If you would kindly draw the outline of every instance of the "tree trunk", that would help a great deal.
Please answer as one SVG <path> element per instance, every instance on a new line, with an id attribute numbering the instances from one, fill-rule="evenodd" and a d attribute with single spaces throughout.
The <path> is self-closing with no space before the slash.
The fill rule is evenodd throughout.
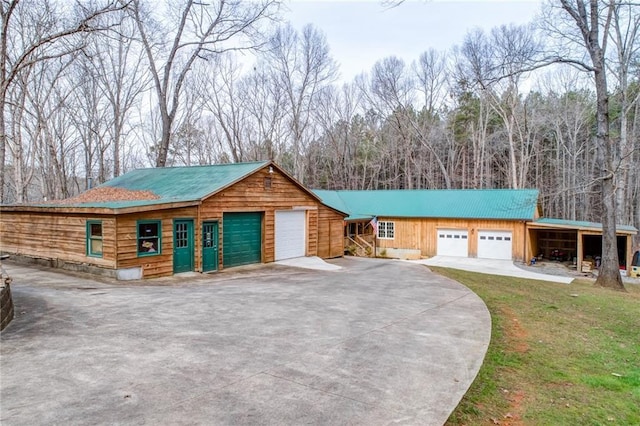
<path id="1" fill-rule="evenodd" d="M 173 122 L 172 118 L 169 114 L 165 107 L 166 103 L 161 103 L 160 108 L 161 114 L 162 128 L 162 132 L 161 139 L 158 143 L 157 147 L 156 160 L 156 167 L 165 167 L 166 165 L 171 135 L 171 129 Z"/>
<path id="2" fill-rule="evenodd" d="M 0 204 L 5 203 L 5 193 L 4 189 L 5 185 L 5 176 L 7 168 L 5 163 L 6 155 L 6 151 L 7 139 L 5 131 L 5 104 L 4 97 L 0 95 L 0 165 L 2 170 L 0 172 Z"/>
<path id="3" fill-rule="evenodd" d="M 595 285 L 625 291 L 619 269 L 619 260 L 617 247 L 616 224 L 616 178 L 614 165 L 616 161 L 616 148 L 609 134 L 609 99 L 602 51 L 598 49 L 593 55 L 596 66 L 595 73 L 597 104 L 597 132 L 596 137 L 597 147 L 603 154 L 602 188 L 601 192 L 602 208 L 602 228 L 603 232 L 602 241 L 602 261 Z"/>

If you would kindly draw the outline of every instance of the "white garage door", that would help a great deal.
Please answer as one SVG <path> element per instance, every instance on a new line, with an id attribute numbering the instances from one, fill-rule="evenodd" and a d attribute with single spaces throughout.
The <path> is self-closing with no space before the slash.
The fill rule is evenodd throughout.
<path id="1" fill-rule="evenodd" d="M 305 211 L 275 211 L 275 260 L 280 260 L 298 257 L 305 256 L 306 226 L 305 228 L 306 216 Z"/>
<path id="2" fill-rule="evenodd" d="M 437 254 L 440 255 L 445 256 L 468 257 L 468 231 L 466 230 L 438 229 Z"/>
<path id="3" fill-rule="evenodd" d="M 501 259 L 512 260 L 512 233 L 505 231 L 478 231 L 478 258 Z"/>

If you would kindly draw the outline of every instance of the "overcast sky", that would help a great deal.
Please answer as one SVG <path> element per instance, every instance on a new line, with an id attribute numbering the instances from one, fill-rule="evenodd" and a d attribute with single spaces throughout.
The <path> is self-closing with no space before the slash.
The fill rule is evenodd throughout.
<path id="1" fill-rule="evenodd" d="M 408 63 L 418 58 L 421 53 L 431 47 L 443 51 L 461 43 L 466 32 L 476 27 L 488 30 L 499 25 L 513 23 L 521 24 L 532 20 L 540 8 L 541 0 L 410 0 L 392 8 L 385 7 L 381 1 L 349 0 L 320 1 L 316 0 L 291 0 L 287 5 L 289 12 L 285 11 L 285 16 L 298 30 L 309 22 L 324 31 L 330 46 L 333 57 L 340 65 L 341 81 L 350 81 L 361 72 L 370 70 L 377 60 L 393 55 L 400 57 Z"/>

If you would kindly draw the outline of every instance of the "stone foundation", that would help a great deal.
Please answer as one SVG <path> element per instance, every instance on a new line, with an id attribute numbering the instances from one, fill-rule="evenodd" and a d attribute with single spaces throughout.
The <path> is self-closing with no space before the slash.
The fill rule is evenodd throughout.
<path id="1" fill-rule="evenodd" d="M 116 270 L 103 268 L 98 266 L 81 263 L 71 262 L 60 259 L 55 259 L 39 258 L 23 255 L 15 254 L 11 254 L 11 261 L 18 264 L 27 265 L 34 265 L 54 268 L 58 268 L 76 272 L 82 272 L 112 278 L 117 278 Z"/>

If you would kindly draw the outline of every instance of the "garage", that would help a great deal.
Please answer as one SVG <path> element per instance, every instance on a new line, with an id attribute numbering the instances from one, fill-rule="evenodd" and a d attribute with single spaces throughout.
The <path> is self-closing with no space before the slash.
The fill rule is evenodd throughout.
<path id="1" fill-rule="evenodd" d="M 512 232 L 506 231 L 478 231 L 478 251 L 477 258 L 498 259 L 510 260 L 513 258 L 512 249 Z"/>
<path id="2" fill-rule="evenodd" d="M 468 230 L 452 229 L 437 229 L 438 236 L 437 245 L 437 255 L 445 256 L 468 257 Z"/>
<path id="3" fill-rule="evenodd" d="M 305 256 L 306 252 L 305 248 L 306 238 L 306 211 L 290 210 L 286 211 L 275 211 L 275 261 Z"/>
<path id="4" fill-rule="evenodd" d="M 261 255 L 262 251 L 262 212 L 240 212 L 238 213 L 224 213 L 223 218 L 223 266 L 227 267 L 258 263 L 262 261 Z"/>

